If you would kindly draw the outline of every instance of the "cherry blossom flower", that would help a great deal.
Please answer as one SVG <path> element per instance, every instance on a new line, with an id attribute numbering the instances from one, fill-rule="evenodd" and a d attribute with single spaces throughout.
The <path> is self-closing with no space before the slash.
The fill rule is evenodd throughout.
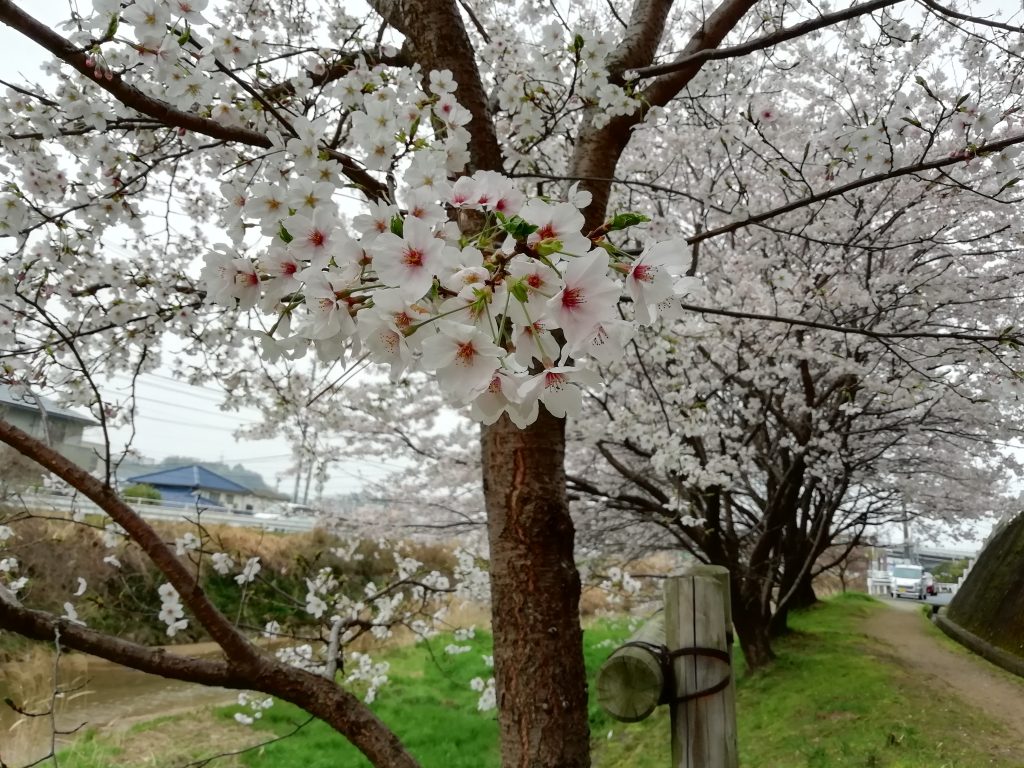
<path id="1" fill-rule="evenodd" d="M 374 268 L 381 282 L 398 289 L 409 299 L 419 299 L 430 289 L 434 276 L 442 265 L 441 252 L 445 244 L 435 237 L 430 226 L 415 218 L 408 218 L 404 221 L 402 238 L 390 232 L 383 233 L 375 240 L 371 248 Z"/>
<path id="2" fill-rule="evenodd" d="M 202 13 L 206 8 L 208 4 L 208 0 L 170 0 L 171 13 L 178 18 L 187 22 L 192 25 L 206 24 L 209 23 Z"/>
<path id="3" fill-rule="evenodd" d="M 259 300 L 259 278 L 251 261 L 245 258 L 237 257 L 223 246 L 219 246 L 219 250 L 207 254 L 206 263 L 201 274 L 201 278 L 207 286 L 207 301 L 225 304 L 234 304 L 237 299 L 239 309 L 250 309 Z"/>
<path id="4" fill-rule="evenodd" d="M 224 575 L 228 575 L 234 566 L 234 560 L 227 553 L 217 552 L 212 555 L 211 559 L 214 570 L 219 574 Z"/>
<path id="5" fill-rule="evenodd" d="M 626 279 L 626 288 L 635 305 L 636 321 L 642 325 L 650 325 L 657 317 L 656 308 L 658 304 L 674 294 L 674 279 L 680 276 L 685 269 L 685 241 L 663 241 L 645 249 L 632 265 Z"/>
<path id="6" fill-rule="evenodd" d="M 566 203 L 551 204 L 536 200 L 529 200 L 518 213 L 521 217 L 539 228 L 529 236 L 528 242 L 535 247 L 547 244 L 558 244 L 554 251 L 575 256 L 583 256 L 591 250 L 591 242 L 580 233 L 584 223 L 583 214 L 575 207 Z"/>
<path id="7" fill-rule="evenodd" d="M 332 211 L 319 208 L 314 210 L 311 217 L 301 214 L 296 214 L 284 220 L 283 225 L 292 238 L 288 245 L 290 250 L 299 258 L 307 260 L 320 267 L 326 266 L 330 258 L 338 223 Z"/>
<path id="8" fill-rule="evenodd" d="M 250 557 L 247 561 L 241 573 L 235 576 L 235 580 L 240 586 L 254 581 L 256 576 L 262 568 L 258 557 Z"/>
<path id="9" fill-rule="evenodd" d="M 391 221 L 399 212 L 397 207 L 389 204 L 370 201 L 367 205 L 368 212 L 355 216 L 352 221 L 352 225 L 361 235 L 361 241 L 365 247 L 369 247 L 378 236 L 390 231 Z"/>
<path id="10" fill-rule="evenodd" d="M 619 294 L 619 287 L 607 277 L 608 267 L 608 256 L 602 249 L 583 257 L 569 260 L 564 272 L 564 288 L 546 303 L 547 314 L 563 332 L 570 349 L 575 349 L 589 338 L 598 324 L 614 316 L 616 300 Z"/>
<path id="11" fill-rule="evenodd" d="M 136 1 L 122 11 L 121 16 L 124 22 L 134 27 L 137 39 L 152 38 L 158 39 L 166 35 L 166 28 L 170 20 L 170 16 L 167 7 L 159 0 L 134 0 Z"/>
<path id="12" fill-rule="evenodd" d="M 505 352 L 502 348 L 493 343 L 489 336 L 474 326 L 441 321 L 437 333 L 422 342 L 422 366 L 426 370 L 435 372 L 445 391 L 451 393 L 461 402 L 467 402 L 488 388 Z"/>
<path id="13" fill-rule="evenodd" d="M 596 327 L 590 337 L 576 348 L 576 352 L 588 355 L 601 363 L 610 364 L 622 360 L 625 353 L 625 345 L 632 338 L 634 331 L 634 324 L 623 320 L 613 319 L 601 321 Z"/>
<path id="14" fill-rule="evenodd" d="M 521 387 L 520 392 L 523 402 L 539 399 L 551 414 L 557 417 L 577 417 L 582 409 L 582 392 L 579 385 L 596 385 L 600 379 L 594 371 L 573 366 L 563 365 L 548 368 L 528 378 Z"/>
<path id="15" fill-rule="evenodd" d="M 311 339 L 327 339 L 338 336 L 347 338 L 355 333 L 356 328 L 350 312 L 350 305 L 347 292 L 351 289 L 358 274 L 355 268 L 344 270 L 333 268 L 327 271 L 312 272 L 308 275 L 305 289 L 306 305 L 309 315 L 309 322 L 298 334 Z"/>
<path id="16" fill-rule="evenodd" d="M 457 88 L 457 84 L 454 79 L 453 74 L 450 70 L 432 70 L 429 74 L 429 85 L 430 91 L 436 95 L 442 95 L 455 92 Z"/>
<path id="17" fill-rule="evenodd" d="M 524 374 L 503 369 L 496 369 L 488 386 L 472 403 L 471 412 L 473 418 L 484 424 L 492 424 L 498 420 L 503 413 L 507 413 L 512 422 L 522 429 L 536 420 L 540 401 L 534 397 L 524 403 L 520 390 L 525 381 Z"/>

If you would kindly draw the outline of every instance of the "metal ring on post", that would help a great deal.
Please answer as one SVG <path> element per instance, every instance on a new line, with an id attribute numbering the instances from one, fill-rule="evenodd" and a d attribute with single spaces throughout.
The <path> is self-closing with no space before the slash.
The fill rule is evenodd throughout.
<path id="1" fill-rule="evenodd" d="M 702 657 L 716 659 L 723 662 L 726 666 L 726 671 L 724 676 L 720 681 L 709 687 L 681 696 L 670 698 L 667 703 L 680 703 L 712 695 L 726 689 L 732 677 L 731 658 L 729 652 L 714 648 L 700 647 L 689 647 L 667 652 L 670 666 L 674 659 L 686 656 Z M 670 675 L 668 679 L 674 679 L 674 675 Z"/>

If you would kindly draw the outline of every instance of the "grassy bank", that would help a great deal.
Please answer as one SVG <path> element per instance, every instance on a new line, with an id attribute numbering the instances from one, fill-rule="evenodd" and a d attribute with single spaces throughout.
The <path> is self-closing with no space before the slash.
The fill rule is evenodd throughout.
<path id="1" fill-rule="evenodd" d="M 1007 762 L 991 756 L 988 746 L 1007 743 L 1008 736 L 983 718 L 934 693 L 909 675 L 857 631 L 858 622 L 882 606 L 867 598 L 849 594 L 792 617 L 793 633 L 778 643 L 779 660 L 769 671 L 740 678 L 739 699 L 741 767 L 749 768 L 1023 768 L 1024 762 Z M 446 641 L 389 651 L 391 683 L 382 690 L 373 708 L 388 722 L 427 768 L 488 768 L 498 765 L 494 714 L 476 711 L 477 693 L 469 688 L 470 680 L 490 674 L 482 658 L 489 652 L 487 636 L 477 636 L 468 652 L 452 656 L 444 653 Z M 663 711 L 639 725 L 616 724 L 592 707 L 591 716 L 596 768 L 664 768 L 669 765 L 667 713 Z M 368 764 L 341 738 L 320 723 L 310 723 L 295 736 L 228 760 L 227 765 L 263 768 L 282 766 L 362 768 Z M 142 765 L 128 749 L 120 752 L 101 737 L 63 756 L 61 768 L 91 768 Z M 587 665 L 592 675 L 615 643 L 629 631 L 625 622 L 606 622 L 586 632 Z M 299 710 L 277 703 L 256 724 L 256 734 L 268 738 L 291 731 L 306 719 Z M 232 721 L 233 710 L 222 710 L 209 731 L 230 733 L 242 728 Z M 152 766 L 181 764 L 157 760 L 143 763 Z"/>
<path id="2" fill-rule="evenodd" d="M 755 768 L 978 768 L 985 766 L 1024 768 L 1024 759 L 1010 762 L 992 755 L 988 747 L 1013 740 L 1004 730 L 947 697 L 936 697 L 934 689 L 910 675 L 856 629 L 871 611 L 886 610 L 880 603 L 861 595 L 846 594 L 792 617 L 793 633 L 777 642 L 778 661 L 769 670 L 741 678 L 738 693 L 740 766 Z M 598 768 L 663 768 L 670 764 L 667 744 L 668 714 L 660 711 L 657 716 L 635 726 L 618 726 L 597 753 Z"/>

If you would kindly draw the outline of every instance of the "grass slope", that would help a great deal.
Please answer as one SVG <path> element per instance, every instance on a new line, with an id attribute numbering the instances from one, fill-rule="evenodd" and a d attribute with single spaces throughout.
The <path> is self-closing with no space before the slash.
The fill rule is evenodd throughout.
<path id="1" fill-rule="evenodd" d="M 499 767 L 498 730 L 494 712 L 479 712 L 476 707 L 480 695 L 469 687 L 474 677 L 488 678 L 491 673 L 483 658 L 490 653 L 490 636 L 479 632 L 474 639 L 465 643 L 473 650 L 455 655 L 445 654 L 444 649 L 450 638 L 395 650 L 387 654 L 390 682 L 380 692 L 373 706 L 376 713 L 392 728 L 425 768 L 495 768 Z M 277 768 L 281 766 L 300 766 L 304 768 L 369 768 L 371 764 L 342 737 L 318 720 L 303 728 L 298 736 L 277 742 L 243 758 L 244 764 L 253 768 Z M 591 678 L 617 642 L 628 634 L 627 621 L 604 622 L 586 633 L 586 664 Z M 308 719 L 299 709 L 277 702 L 254 727 L 277 734 L 286 733 Z M 591 729 L 607 729 L 609 720 L 592 702 L 590 714 Z M 230 718 L 236 709 L 223 713 Z"/>
<path id="2" fill-rule="evenodd" d="M 848 594 L 792 617 L 793 632 L 777 643 L 778 661 L 770 670 L 740 678 L 738 691 L 741 767 L 752 768 L 1024 768 L 1024 762 L 999 758 L 995 746 L 1013 743 L 1013 739 L 997 727 L 914 679 L 856 630 L 860 622 L 872 611 L 883 609 L 875 600 Z M 497 727 L 493 712 L 477 712 L 477 694 L 468 685 L 473 678 L 490 676 L 483 655 L 490 653 L 488 635 L 478 634 L 468 652 L 452 656 L 443 652 L 448 639 L 387 652 L 390 681 L 372 707 L 398 734 L 426 768 L 498 768 Z M 664 708 L 643 723 L 625 725 L 610 720 L 592 705 L 590 716 L 596 768 L 668 768 L 668 714 Z M 261 768 L 364 768 L 370 764 L 345 740 L 318 721 L 303 727 L 297 735 L 259 748 L 222 764 Z M 230 720 L 237 708 L 222 710 L 210 733 L 245 730 L 251 736 L 271 738 L 289 732 L 308 718 L 300 710 L 278 702 L 257 721 L 254 734 Z M 61 756 L 61 768 L 136 766 L 131 753 L 108 748 L 101 736 Z M 612 647 L 628 634 L 627 621 L 603 622 L 585 633 L 586 659 L 591 678 Z M 192 745 L 206 742 L 200 731 Z"/>
<path id="3" fill-rule="evenodd" d="M 988 749 L 1007 742 L 1008 735 L 999 727 L 945 697 L 936 697 L 933 690 L 909 675 L 857 631 L 857 625 L 872 611 L 885 609 L 867 596 L 847 594 L 792 616 L 793 633 L 777 642 L 778 661 L 770 669 L 740 679 L 738 694 L 740 765 L 755 768 L 978 768 L 985 766 L 1024 768 L 1024 758 L 1008 762 Z M 670 765 L 667 740 L 668 714 L 660 711 L 657 716 L 635 726 L 619 727 L 595 754 L 596 768 L 664 768 Z"/>

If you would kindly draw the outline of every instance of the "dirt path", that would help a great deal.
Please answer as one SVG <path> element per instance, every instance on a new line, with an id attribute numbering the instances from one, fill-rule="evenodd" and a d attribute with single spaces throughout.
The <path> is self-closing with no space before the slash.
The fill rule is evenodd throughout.
<path id="1" fill-rule="evenodd" d="M 912 602 L 901 604 L 890 603 L 889 609 L 877 612 L 862 626 L 865 633 L 884 644 L 891 654 L 916 678 L 935 689 L 936 695 L 947 696 L 954 695 L 965 703 L 982 712 L 995 721 L 1003 723 L 1020 741 L 1020 751 L 1024 755 L 1024 680 L 1013 677 L 973 654 L 963 653 L 944 647 L 940 639 L 933 635 L 921 614 L 919 604 Z"/>

